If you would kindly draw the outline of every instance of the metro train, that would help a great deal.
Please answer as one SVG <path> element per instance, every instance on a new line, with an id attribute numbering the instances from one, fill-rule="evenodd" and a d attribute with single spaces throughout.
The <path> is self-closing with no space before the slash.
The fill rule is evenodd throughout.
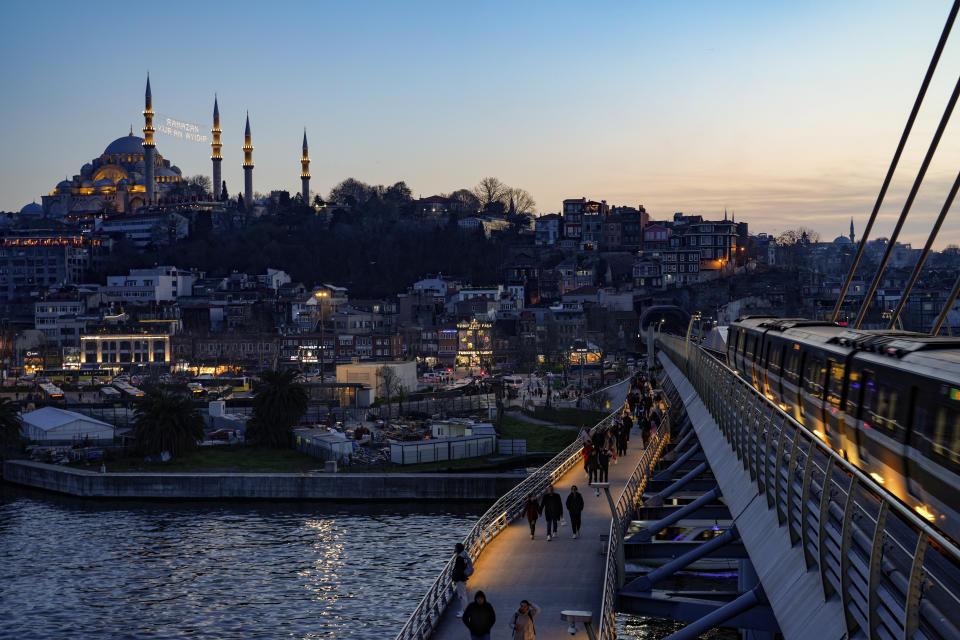
<path id="1" fill-rule="evenodd" d="M 960 542 L 960 338 L 938 337 L 900 331 L 851 330 L 825 321 L 746 316 L 729 325 L 726 354 L 728 366 L 831 447 L 956 542 Z"/>

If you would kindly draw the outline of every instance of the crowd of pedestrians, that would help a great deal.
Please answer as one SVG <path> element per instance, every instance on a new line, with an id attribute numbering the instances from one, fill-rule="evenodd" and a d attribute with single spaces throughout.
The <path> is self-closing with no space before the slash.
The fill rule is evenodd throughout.
<path id="1" fill-rule="evenodd" d="M 631 430 L 635 427 L 639 428 L 645 449 L 662 418 L 662 410 L 655 400 L 653 388 L 646 375 L 641 372 L 632 376 L 623 411 L 619 419 L 591 433 L 582 428 L 578 437 L 581 443 L 584 466 L 589 484 L 608 483 L 609 464 L 616 464 L 618 458 L 627 453 Z M 539 498 L 530 493 L 522 509 L 522 516 L 528 520 L 531 540 L 535 539 L 537 522 L 542 515 L 546 524 L 546 541 L 552 541 L 558 534 L 558 527 L 563 522 L 564 504 L 569 518 L 573 540 L 579 538 L 585 499 L 574 484 L 564 501 L 551 484 Z M 462 544 L 458 543 L 452 575 L 456 594 L 460 602 L 458 615 L 469 630 L 471 640 L 489 640 L 491 630 L 496 620 L 494 609 L 483 591 L 477 591 L 472 602 L 467 602 L 466 583 L 473 571 L 473 565 Z M 539 606 L 523 599 L 510 620 L 511 640 L 535 640 L 534 618 L 542 611 Z M 595 487 L 596 496 L 600 496 L 599 487 Z"/>

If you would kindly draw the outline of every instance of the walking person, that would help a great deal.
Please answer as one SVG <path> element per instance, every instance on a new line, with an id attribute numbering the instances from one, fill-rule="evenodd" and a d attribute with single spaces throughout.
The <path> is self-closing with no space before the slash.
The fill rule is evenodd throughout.
<path id="1" fill-rule="evenodd" d="M 610 456 L 610 453 L 608 449 L 603 449 L 598 452 L 597 463 L 598 461 L 598 467 L 597 482 L 608 483 L 608 472 Z M 597 489 L 597 494 L 599 497 L 599 489 Z"/>
<path id="2" fill-rule="evenodd" d="M 592 484 L 597 481 L 599 470 L 599 450 L 591 446 L 591 450 L 586 464 L 586 468 L 588 475 L 588 483 Z"/>
<path id="3" fill-rule="evenodd" d="M 530 494 L 523 508 L 523 515 L 525 515 L 528 521 L 530 528 L 530 535 L 532 541 L 535 536 L 535 532 L 536 522 L 540 514 L 540 507 L 537 501 L 532 494 Z"/>
<path id="4" fill-rule="evenodd" d="M 546 521 L 547 529 L 547 541 L 552 541 L 552 535 L 557 534 L 558 523 L 563 514 L 563 504 L 560 496 L 554 492 L 552 484 L 547 489 L 541 500 L 540 509 L 543 514 Z"/>
<path id="5" fill-rule="evenodd" d="M 572 538 L 576 540 L 579 536 L 579 532 L 581 527 L 581 518 L 584 507 L 584 503 L 582 495 L 580 494 L 576 485 L 572 485 L 570 493 L 566 499 L 566 507 L 570 517 L 572 532 Z"/>
<path id="6" fill-rule="evenodd" d="M 519 608 L 513 615 L 510 625 L 512 632 L 511 640 L 535 640 L 535 632 L 534 619 L 541 611 L 541 607 L 526 600 L 522 600 Z"/>
<path id="7" fill-rule="evenodd" d="M 463 616 L 467 603 L 467 598 L 466 583 L 470 575 L 473 571 L 472 563 L 462 543 L 456 543 L 455 548 L 455 560 L 451 575 L 457 597 L 460 601 L 459 610 L 457 614 L 458 618 Z"/>
<path id="8" fill-rule="evenodd" d="M 623 424 L 621 431 L 624 434 L 625 442 L 629 442 L 630 432 L 633 427 L 633 420 L 629 414 L 625 413 L 622 420 Z"/>
<path id="9" fill-rule="evenodd" d="M 467 606 L 462 617 L 462 622 L 466 625 L 470 632 L 471 640 L 490 640 L 490 632 L 496 621 L 496 617 L 494 609 L 490 603 L 486 601 L 485 593 L 479 589 L 474 596 L 474 601 Z"/>
<path id="10" fill-rule="evenodd" d="M 625 455 L 627 451 L 627 445 L 629 434 L 629 427 L 627 422 L 628 418 L 625 418 L 618 431 L 617 446 L 617 451 L 618 455 Z"/>

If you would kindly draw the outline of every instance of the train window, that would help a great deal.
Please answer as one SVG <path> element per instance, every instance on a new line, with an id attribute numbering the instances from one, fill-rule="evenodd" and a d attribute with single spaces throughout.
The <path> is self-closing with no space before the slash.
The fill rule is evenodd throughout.
<path id="1" fill-rule="evenodd" d="M 744 352 L 744 357 L 749 360 L 752 359 L 753 354 L 753 350 L 754 336 L 749 334 L 746 337 Z"/>
<path id="2" fill-rule="evenodd" d="M 935 420 L 935 427 L 932 442 L 932 449 L 935 454 L 947 458 L 954 463 L 960 462 L 960 414 L 942 406 L 937 409 Z"/>
<path id="3" fill-rule="evenodd" d="M 862 372 L 852 367 L 849 376 L 849 386 L 845 406 L 845 412 L 849 415 L 859 417 L 858 409 L 863 399 L 863 383 L 870 372 L 866 370 Z"/>
<path id="4" fill-rule="evenodd" d="M 834 408 L 839 408 L 840 404 L 844 372 L 844 368 L 843 363 L 828 359 L 829 376 L 827 380 L 827 400 Z"/>
<path id="5" fill-rule="evenodd" d="M 787 352 L 785 377 L 794 384 L 797 384 L 799 380 L 800 358 L 800 352 L 792 349 Z"/>
<path id="6" fill-rule="evenodd" d="M 897 437 L 906 431 L 901 423 L 903 408 L 903 404 L 907 399 L 906 395 L 889 380 L 877 379 L 876 408 L 873 417 L 875 422 L 872 426 L 886 432 L 890 437 Z"/>
<path id="7" fill-rule="evenodd" d="M 780 346 L 772 345 L 768 368 L 773 375 L 779 376 L 781 372 L 781 367 L 784 350 L 782 345 Z"/>
<path id="8" fill-rule="evenodd" d="M 811 395 L 817 398 L 822 398 L 824 374 L 827 372 L 823 364 L 823 360 L 815 356 L 811 356 L 807 362 L 804 374 L 804 386 L 806 391 Z"/>

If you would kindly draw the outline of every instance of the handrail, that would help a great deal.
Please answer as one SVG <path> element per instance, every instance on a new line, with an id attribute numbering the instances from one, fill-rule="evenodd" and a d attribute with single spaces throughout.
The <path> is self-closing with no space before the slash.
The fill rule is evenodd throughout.
<path id="1" fill-rule="evenodd" d="M 530 494 L 539 495 L 581 460 L 581 445 L 579 441 L 574 441 L 549 461 L 501 497 L 480 518 L 463 541 L 465 549 L 472 559 L 478 558 L 484 547 L 514 520 L 520 517 L 527 498 Z M 424 640 L 430 636 L 452 596 L 453 587 L 451 575 L 454 561 L 452 556 L 397 636 L 397 640 Z M 623 407 L 612 412 L 591 429 L 590 434 L 606 427 L 619 418 Z M 629 378 L 617 384 L 628 384 Z"/>
<path id="2" fill-rule="evenodd" d="M 611 518 L 603 583 L 603 592 L 599 628 L 597 634 L 598 640 L 612 640 L 616 639 L 615 626 L 615 617 L 616 595 L 621 586 L 624 568 L 620 564 L 620 549 L 623 545 L 623 538 L 633 518 L 650 476 L 651 469 L 658 459 L 661 452 L 670 439 L 670 404 L 664 393 L 661 398 L 666 407 L 660 424 L 648 443 L 616 503 L 616 518 Z"/>
<path id="3" fill-rule="evenodd" d="M 920 628 L 925 638 L 960 637 L 960 587 L 960 552 L 956 545 L 820 439 L 718 359 L 696 347 L 685 357 L 685 340 L 661 334 L 657 345 L 688 377 L 724 436 L 770 509 L 775 510 L 780 527 L 786 526 L 792 543 L 801 547 L 808 570 L 818 569 L 825 599 L 839 593 L 844 609 L 848 638 L 862 632 L 867 638 L 888 635 L 909 638 Z"/>

